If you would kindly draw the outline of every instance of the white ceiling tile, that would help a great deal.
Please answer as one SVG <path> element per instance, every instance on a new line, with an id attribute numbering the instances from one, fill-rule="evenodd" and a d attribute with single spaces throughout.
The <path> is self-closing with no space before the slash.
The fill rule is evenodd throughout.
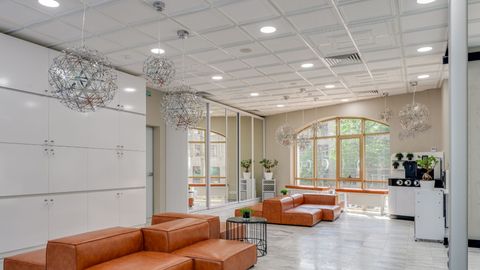
<path id="1" fill-rule="evenodd" d="M 62 41 L 81 40 L 81 30 L 77 28 L 64 23 L 58 20 L 54 20 L 44 23 L 35 25 L 31 27 L 31 30 L 38 32 L 42 34 L 52 36 Z"/>
<path id="2" fill-rule="evenodd" d="M 230 76 L 231 75 L 237 78 L 245 78 L 261 76 L 262 74 L 260 73 L 254 69 L 243 69 L 245 70 L 240 70 L 232 72 L 230 72 Z"/>
<path id="3" fill-rule="evenodd" d="M 423 53 L 419 53 L 417 50 L 418 48 L 423 46 L 424 45 L 418 46 L 420 45 L 414 46 L 405 46 L 404 48 L 405 56 L 415 56 L 433 54 L 444 54 L 447 46 L 447 42 L 445 41 L 446 42 L 430 43 L 427 45 L 432 47 L 432 50 L 428 52 Z"/>
<path id="4" fill-rule="evenodd" d="M 113 51 L 117 50 L 121 48 L 117 43 L 98 37 L 94 37 L 90 38 L 86 38 L 85 45 L 89 47 L 97 50 L 104 53 Z M 78 44 L 78 43 L 79 42 L 75 43 Z"/>
<path id="5" fill-rule="evenodd" d="M 277 52 L 277 56 L 281 58 L 284 61 L 288 63 L 302 61 L 313 61 L 318 59 L 314 53 L 309 49 L 304 49 L 300 50 L 295 50 L 286 52 L 278 53 Z"/>
<path id="6" fill-rule="evenodd" d="M 392 16 L 392 0 L 367 0 L 363 1 L 359 1 L 346 4 L 341 6 L 340 11 L 348 24 L 354 23 L 366 20 L 372 20 L 383 17 Z"/>
<path id="7" fill-rule="evenodd" d="M 23 30 L 17 31 L 13 34 L 13 36 L 26 40 L 34 42 L 34 43 L 51 45 L 60 43 L 61 41 L 55 37 L 48 35 L 43 34 L 28 28 L 24 28 Z"/>
<path id="8" fill-rule="evenodd" d="M 339 22 L 337 16 L 331 8 L 323 9 L 307 13 L 298 14 L 298 15 L 289 16 L 288 18 L 300 31 L 304 31 L 330 26 L 337 25 Z"/>
<path id="9" fill-rule="evenodd" d="M 256 23 L 254 23 L 242 26 L 242 28 L 255 38 L 260 39 L 270 39 L 279 36 L 291 35 L 295 31 L 291 26 L 285 19 L 281 18 L 276 19 L 268 20 Z M 269 34 L 265 34 L 260 31 L 261 28 L 266 25 L 275 27 L 277 29 L 276 32 Z"/>
<path id="10" fill-rule="evenodd" d="M 169 1 L 167 0 L 166 3 L 165 13 L 171 16 L 192 12 L 204 9 L 208 7 L 208 5 L 206 1 L 200 0 L 179 0 Z"/>
<path id="11" fill-rule="evenodd" d="M 240 61 L 238 60 L 234 60 L 232 61 L 228 61 L 219 63 L 215 63 L 213 66 L 225 72 L 236 70 L 244 69 L 248 68 L 248 66 Z"/>
<path id="12" fill-rule="evenodd" d="M 274 65 L 270 66 L 260 67 L 257 69 L 267 75 L 273 74 L 286 73 L 293 73 L 295 72 L 293 69 L 286 65 Z"/>
<path id="13" fill-rule="evenodd" d="M 181 52 L 183 47 L 183 42 L 184 42 L 185 50 L 186 53 L 201 51 L 205 50 L 206 49 L 213 49 L 213 45 L 209 42 L 203 38 L 199 36 L 192 36 L 185 40 L 174 39 L 176 40 L 169 41 L 165 42 L 168 43 L 166 44 L 174 48 L 178 48 Z"/>
<path id="14" fill-rule="evenodd" d="M 233 88 L 244 87 L 247 85 L 243 82 L 238 80 L 227 80 L 229 81 L 224 81 L 217 83 L 220 85 L 224 86 L 226 88 Z"/>
<path id="15" fill-rule="evenodd" d="M 370 62 L 369 61 L 368 65 L 371 70 L 380 70 L 384 69 L 397 68 L 402 66 L 402 60 L 399 58 L 396 59 L 380 61 Z"/>
<path id="16" fill-rule="evenodd" d="M 402 57 L 402 53 L 400 48 L 395 48 L 393 49 L 380 50 L 376 50 L 365 52 L 363 52 L 362 55 L 367 62 L 382 60 L 387 59 L 400 58 Z"/>
<path id="17" fill-rule="evenodd" d="M 12 1 L 0 1 L 0 17 L 4 21 L 17 25 L 26 26 L 33 23 L 48 19 L 49 16 L 35 10 L 31 8 L 24 6 Z"/>
<path id="18" fill-rule="evenodd" d="M 412 15 L 402 16 L 401 21 L 402 31 L 416 31 L 421 28 L 438 27 L 447 25 L 448 19 L 448 11 L 445 7 L 445 9 L 440 9 Z"/>
<path id="19" fill-rule="evenodd" d="M 340 30 L 336 31 L 323 33 L 313 33 L 308 36 L 312 41 L 318 50 L 319 50 L 323 57 L 331 56 L 335 55 L 352 53 L 356 51 L 350 39 L 347 34 L 344 30 Z"/>
<path id="20" fill-rule="evenodd" d="M 233 26 L 233 23 L 224 16 L 219 12 L 212 9 L 209 9 L 198 12 L 177 17 L 176 19 L 181 23 L 186 26 L 190 29 L 194 31 L 200 32 L 214 29 L 218 29 L 226 27 Z"/>
<path id="21" fill-rule="evenodd" d="M 432 54 L 430 55 L 426 55 L 414 57 L 408 57 L 404 60 L 406 60 L 406 65 L 408 66 L 412 66 L 428 64 L 442 64 L 443 62 L 443 54 Z"/>
<path id="22" fill-rule="evenodd" d="M 424 5 L 416 3 L 416 1 L 408 0 L 399 0 L 399 2 L 400 10 L 401 14 L 418 12 L 418 11 L 425 10 L 434 9 L 443 7 L 444 8 L 448 7 L 448 0 L 437 0 L 433 2 L 428 4 L 424 4 Z"/>
<path id="23" fill-rule="evenodd" d="M 117 21 L 96 11 L 95 9 L 89 9 L 86 17 L 85 30 L 90 33 L 97 34 L 102 33 L 113 30 L 119 29 L 124 26 Z M 81 28 L 82 24 L 82 12 L 76 13 L 62 17 L 61 16 L 61 21 L 65 22 L 69 24 L 74 27 Z"/>
<path id="24" fill-rule="evenodd" d="M 236 28 L 229 28 L 231 29 L 227 29 L 209 33 L 204 35 L 207 38 L 211 41 L 220 46 L 227 46 L 242 43 L 247 43 L 251 42 L 251 38 L 244 34 L 240 29 Z"/>
<path id="25" fill-rule="evenodd" d="M 250 0 L 245 1 L 236 1 L 231 4 L 224 6 L 220 8 L 223 12 L 236 22 L 241 24 L 261 20 L 269 19 L 275 17 L 279 15 L 271 5 L 266 1 Z"/>
<path id="26" fill-rule="evenodd" d="M 134 29 L 125 28 L 125 29 L 110 33 L 102 36 L 103 37 L 109 40 L 117 43 L 124 47 L 132 47 L 144 44 L 147 44 L 152 43 L 156 41 L 155 39 L 142 33 L 141 32 Z"/>
<path id="27" fill-rule="evenodd" d="M 325 76 L 332 75 L 330 71 L 328 69 L 324 68 L 319 68 L 321 69 L 317 69 L 305 71 L 299 71 L 300 74 L 308 79 L 313 78 L 321 77 Z"/>
<path id="28" fill-rule="evenodd" d="M 366 50 L 377 50 L 383 48 L 390 48 L 398 46 L 396 37 L 395 32 L 395 25 L 391 22 L 383 22 L 381 23 L 371 24 L 358 27 L 352 27 L 351 30 L 354 39 L 358 46 L 361 51 Z"/>
<path id="29" fill-rule="evenodd" d="M 124 24 L 131 24 L 147 20 L 153 20 L 158 19 L 164 17 L 160 13 L 153 9 L 153 7 L 148 6 L 144 1 L 140 0 L 116 0 L 108 3 L 97 8 L 97 10 L 104 14 L 109 16 Z"/>
<path id="30" fill-rule="evenodd" d="M 160 47 L 161 49 L 165 50 L 165 53 L 161 55 L 163 56 L 170 57 L 174 56 L 181 55 L 181 48 L 175 48 L 175 49 L 163 42 L 159 44 L 158 42 L 154 42 L 146 46 L 141 46 L 134 49 L 135 51 L 144 55 L 147 56 L 153 55 L 151 51 L 151 49 Z"/>
<path id="31" fill-rule="evenodd" d="M 284 13 L 294 12 L 301 11 L 308 11 L 312 9 L 324 6 L 328 6 L 329 2 L 328 0 L 294 0 L 296 1 L 288 0 L 273 0 L 273 1 L 280 9 Z"/>
<path id="32" fill-rule="evenodd" d="M 353 73 L 362 72 L 366 71 L 366 70 L 363 64 L 352 64 L 350 65 L 343 65 L 332 67 L 333 70 L 338 74 L 342 74 Z"/>
<path id="33" fill-rule="evenodd" d="M 143 62 L 145 60 L 145 56 L 143 55 L 130 50 L 125 50 L 127 51 L 121 51 L 113 53 L 108 54 L 106 55 L 114 65 L 120 66 L 129 65 L 131 64 Z"/>
<path id="34" fill-rule="evenodd" d="M 221 61 L 229 60 L 233 60 L 231 56 L 221 51 L 222 50 L 214 49 L 216 50 L 212 50 L 204 52 L 192 54 L 191 56 L 205 63 L 211 63 Z"/>
<path id="35" fill-rule="evenodd" d="M 282 62 L 276 57 L 272 55 L 264 55 L 266 56 L 262 56 L 251 58 L 245 58 L 244 61 L 248 63 L 250 65 L 254 67 L 265 66 L 269 65 L 278 64 Z"/>
<path id="36" fill-rule="evenodd" d="M 271 51 L 276 52 L 287 50 L 302 48 L 306 48 L 306 46 L 302 40 L 296 36 L 288 36 L 290 37 L 285 37 L 267 40 L 263 40 L 261 41 L 265 46 L 271 50 Z"/>
<path id="37" fill-rule="evenodd" d="M 260 77 L 248 78 L 242 79 L 251 85 L 256 85 L 261 84 L 272 83 L 272 80 L 267 77 L 261 76 Z"/>
<path id="38" fill-rule="evenodd" d="M 430 29 L 426 30 L 416 31 L 405 33 L 403 33 L 403 42 L 405 46 L 417 44 L 429 45 L 429 43 L 442 41 L 446 41 L 448 38 L 448 32 L 446 27 L 439 27 L 441 28 Z"/>
<path id="39" fill-rule="evenodd" d="M 297 73 L 292 72 L 290 73 L 276 75 L 272 75 L 269 77 L 278 82 L 282 82 L 299 81 L 303 79 L 296 74 Z"/>
<path id="40" fill-rule="evenodd" d="M 160 33 L 160 40 L 164 41 L 165 40 L 169 40 L 177 38 L 177 31 L 184 28 L 177 23 L 168 19 L 163 20 L 151 22 L 135 26 L 135 28 L 143 33 L 152 37 L 158 40 L 158 37 Z"/>
<path id="41" fill-rule="evenodd" d="M 263 46 L 258 43 L 254 42 L 256 43 L 250 43 L 238 46 L 229 47 L 224 49 L 228 52 L 228 53 L 236 57 L 244 58 L 249 57 L 265 54 L 269 53 L 268 52 Z"/>

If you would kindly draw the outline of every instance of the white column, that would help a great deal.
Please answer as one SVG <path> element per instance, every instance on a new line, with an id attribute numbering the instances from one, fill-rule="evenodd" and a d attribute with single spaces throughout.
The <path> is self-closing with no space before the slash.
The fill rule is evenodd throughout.
<path id="1" fill-rule="evenodd" d="M 188 210 L 188 140 L 187 131 L 175 129 L 166 125 L 166 153 L 165 157 L 166 169 L 166 211 L 186 213 Z"/>
<path id="2" fill-rule="evenodd" d="M 451 188 L 450 192 L 451 214 L 450 240 L 449 255 L 449 268 L 455 270 L 468 270 L 468 218 L 467 214 L 468 206 L 468 170 L 467 161 L 468 157 L 467 146 L 468 131 L 467 120 L 468 106 L 467 89 L 467 62 L 468 58 L 467 37 L 467 0 L 456 0 L 448 2 L 450 6 L 449 31 L 449 90 L 451 91 L 450 100 L 450 135 L 451 161 Z"/>

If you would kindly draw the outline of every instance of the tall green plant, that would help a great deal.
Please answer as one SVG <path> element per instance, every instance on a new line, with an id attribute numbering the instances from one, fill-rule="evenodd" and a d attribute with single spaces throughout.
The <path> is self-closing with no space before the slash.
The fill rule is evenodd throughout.
<path id="1" fill-rule="evenodd" d="M 252 159 L 245 159 L 247 160 L 242 160 L 241 163 L 241 167 L 244 168 L 246 173 L 250 172 L 250 170 L 249 170 L 252 164 Z"/>
<path id="2" fill-rule="evenodd" d="M 269 173 L 271 172 L 271 168 L 272 169 L 278 165 L 278 161 L 276 160 L 262 159 L 259 163 L 264 167 L 266 172 Z"/>
<path id="3" fill-rule="evenodd" d="M 419 157 L 419 160 L 417 160 L 417 165 L 418 167 L 423 169 L 426 170 L 426 171 L 422 177 L 423 180 L 432 180 L 430 173 L 435 167 L 438 163 L 439 162 L 438 158 L 437 158 L 433 156 L 428 156 L 428 157 L 421 158 L 423 157 Z"/>

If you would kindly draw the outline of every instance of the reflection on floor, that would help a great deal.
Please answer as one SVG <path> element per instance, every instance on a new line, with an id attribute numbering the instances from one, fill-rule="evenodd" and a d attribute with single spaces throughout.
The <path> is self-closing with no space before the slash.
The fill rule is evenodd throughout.
<path id="1" fill-rule="evenodd" d="M 268 255 L 259 259 L 257 265 L 252 269 L 259 270 L 290 270 L 294 269 L 309 270 L 327 270 L 331 269 L 354 270 L 430 270 L 447 269 L 447 250 L 442 244 L 426 242 L 415 242 L 413 237 L 414 233 L 413 222 L 409 221 L 397 220 L 371 213 L 348 212 L 335 222 L 322 222 L 312 228 L 292 226 L 268 225 Z M 471 249 L 469 253 L 470 270 L 480 269 L 480 249 Z M 230 215 L 227 213 L 219 214 L 222 218 Z"/>

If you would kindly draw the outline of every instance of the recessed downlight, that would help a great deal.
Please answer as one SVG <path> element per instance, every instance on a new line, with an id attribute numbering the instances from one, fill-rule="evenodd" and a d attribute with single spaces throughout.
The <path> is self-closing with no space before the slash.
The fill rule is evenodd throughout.
<path id="1" fill-rule="evenodd" d="M 271 26 L 263 26 L 265 27 L 261 27 L 260 30 L 262 33 L 269 34 L 276 32 L 277 29 L 275 27 Z"/>
<path id="2" fill-rule="evenodd" d="M 38 0 L 38 3 L 46 7 L 55 8 L 60 6 L 59 2 L 55 0 Z"/>
<path id="3" fill-rule="evenodd" d="M 300 65 L 302 66 L 300 67 L 305 68 L 311 68 L 315 65 L 312 63 L 304 63 Z"/>
<path id="4" fill-rule="evenodd" d="M 348 102 L 350 100 L 348 99 L 341 99 L 342 102 Z"/>
<path id="5" fill-rule="evenodd" d="M 224 77 L 219 75 L 215 75 L 211 77 L 213 80 L 222 80 L 223 78 Z"/>
<path id="6" fill-rule="evenodd" d="M 255 97 L 259 96 L 259 93 L 255 92 L 253 92 L 249 94 L 251 95 L 249 96 Z"/>
<path id="7" fill-rule="evenodd" d="M 431 76 L 427 74 L 423 74 L 416 77 L 419 79 L 426 79 L 430 77 Z"/>
<path id="8" fill-rule="evenodd" d="M 124 91 L 127 92 L 134 92 L 137 90 L 135 88 L 127 87 L 129 88 L 125 88 Z"/>
<path id="9" fill-rule="evenodd" d="M 335 88 L 335 85 L 333 84 L 328 84 L 324 86 L 326 87 L 324 88 L 330 89 Z"/>
<path id="10" fill-rule="evenodd" d="M 436 1 L 437 0 L 417 0 L 417 3 L 420 4 L 429 4 Z"/>
<path id="11" fill-rule="evenodd" d="M 156 54 L 164 54 L 165 52 L 166 51 L 160 48 L 153 48 L 149 51 L 151 51 L 151 53 Z"/>
<path id="12" fill-rule="evenodd" d="M 433 48 L 429 46 L 425 46 L 427 47 L 421 47 L 417 49 L 417 52 L 428 52 L 432 50 Z"/>
<path id="13" fill-rule="evenodd" d="M 280 104 L 276 105 L 276 107 L 281 108 L 285 106 L 284 104 Z"/>

